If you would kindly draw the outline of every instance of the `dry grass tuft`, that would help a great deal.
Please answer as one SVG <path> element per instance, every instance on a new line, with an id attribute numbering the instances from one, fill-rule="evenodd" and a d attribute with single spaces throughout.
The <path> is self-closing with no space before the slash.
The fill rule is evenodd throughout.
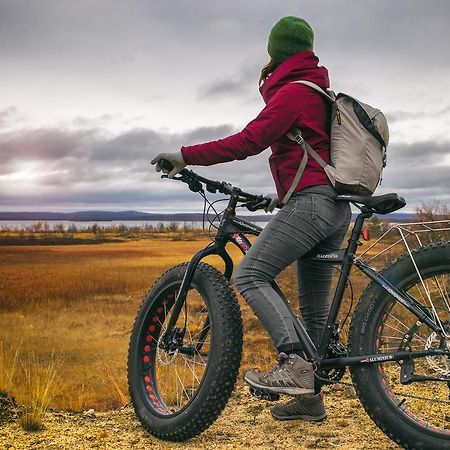
<path id="1" fill-rule="evenodd" d="M 21 368 L 22 380 L 26 394 L 26 398 L 21 399 L 25 406 L 24 412 L 20 417 L 19 422 L 23 429 L 27 431 L 37 431 L 44 428 L 44 420 L 45 414 L 60 385 L 60 379 L 59 372 L 62 361 L 59 357 L 52 356 L 47 362 L 42 361 L 31 352 L 25 361 L 21 360 Z"/>

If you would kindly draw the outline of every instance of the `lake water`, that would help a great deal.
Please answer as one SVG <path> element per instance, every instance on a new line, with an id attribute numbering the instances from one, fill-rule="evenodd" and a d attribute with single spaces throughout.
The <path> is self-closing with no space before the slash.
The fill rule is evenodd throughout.
<path id="1" fill-rule="evenodd" d="M 31 230 L 36 223 L 48 224 L 51 231 L 62 225 L 66 230 L 75 226 L 77 230 L 81 230 L 89 228 L 95 224 L 99 227 L 104 228 L 118 227 L 122 225 L 128 227 L 136 227 L 143 228 L 152 226 L 157 228 L 160 223 L 167 227 L 170 224 L 175 223 L 182 229 L 185 225 L 189 228 L 202 228 L 202 221 L 141 221 L 137 220 L 133 221 L 78 221 L 56 220 L 19 220 L 15 221 L 5 220 L 0 220 L 0 230 L 4 229 L 21 230 Z M 208 222 L 204 226 L 209 227 Z"/>

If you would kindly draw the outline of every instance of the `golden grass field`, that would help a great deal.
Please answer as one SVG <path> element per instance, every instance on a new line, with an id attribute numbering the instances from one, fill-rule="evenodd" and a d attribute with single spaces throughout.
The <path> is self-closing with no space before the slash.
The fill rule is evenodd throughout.
<path id="1" fill-rule="evenodd" d="M 188 260 L 195 251 L 205 245 L 206 241 L 175 241 L 163 239 L 92 245 L 42 246 L 9 246 L 1 248 L 0 261 L 0 337 L 5 353 L 13 354 L 18 349 L 21 359 L 27 359 L 29 355 L 36 355 L 44 364 L 56 356 L 60 359 L 60 386 L 52 404 L 56 408 L 79 410 L 90 408 L 105 410 L 122 406 L 119 391 L 127 392 L 126 377 L 126 357 L 129 334 L 139 305 L 144 294 L 158 276 L 174 264 Z M 25 394 L 20 377 L 20 370 L 15 369 L 14 394 L 19 402 L 24 400 Z"/>
<path id="2" fill-rule="evenodd" d="M 168 234 L 157 239 L 110 242 L 97 244 L 1 246 L 0 257 L 0 339 L 5 355 L 14 355 L 16 351 L 23 361 L 32 356 L 45 364 L 52 360 L 58 360 L 60 378 L 52 406 L 58 409 L 81 410 L 92 408 L 103 411 L 123 406 L 127 394 L 126 371 L 126 359 L 129 336 L 136 312 L 145 293 L 157 278 L 171 266 L 190 259 L 193 254 L 209 242 L 209 238 L 199 235 L 195 240 L 174 240 Z M 240 298 L 245 330 L 243 367 L 256 366 L 267 368 L 275 362 L 276 354 L 267 335 L 245 303 Z M 280 276 L 278 282 L 288 298 L 294 300 L 296 296 L 295 269 L 289 266 Z M 25 400 L 26 390 L 16 366 L 13 393 L 19 402 Z M 228 248 L 236 266 L 242 257 L 238 249 L 230 244 Z M 208 257 L 206 261 L 219 268 L 224 267 L 219 257 Z"/>
<path id="3" fill-rule="evenodd" d="M 126 360 L 128 341 L 134 318 L 145 293 L 157 278 L 171 266 L 189 260 L 194 253 L 210 242 L 208 238 L 199 234 L 194 240 L 175 240 L 171 234 L 145 240 L 113 241 L 101 244 L 0 246 L 0 339 L 5 357 L 11 365 L 15 354 L 23 362 L 33 357 L 44 365 L 57 360 L 59 376 L 52 404 L 53 408 L 79 411 L 91 408 L 102 411 L 120 407 L 127 401 Z M 242 368 L 253 366 L 268 368 L 273 365 L 276 355 L 268 336 L 241 297 L 240 303 L 244 321 L 244 353 Z M 290 266 L 277 279 L 285 295 L 296 304 L 295 266 Z M 26 400 L 27 392 L 16 360 L 13 381 L 13 394 L 19 402 Z M 353 274 L 352 281 L 356 300 L 366 283 L 360 274 Z M 228 248 L 236 266 L 243 256 L 236 247 L 229 245 Z M 205 261 L 222 269 L 223 264 L 219 257 L 208 257 Z M 346 312 L 349 300 L 345 299 L 342 313 Z"/>
<path id="4" fill-rule="evenodd" d="M 92 408 L 96 411 L 107 411 L 120 408 L 129 402 L 126 375 L 126 364 L 129 336 L 137 310 L 146 291 L 160 275 L 173 265 L 189 260 L 195 252 L 204 247 L 210 240 L 202 234 L 181 237 L 167 233 L 151 239 L 116 241 L 94 244 L 54 245 L 0 245 L 0 391 L 6 391 L 13 395 L 19 404 L 28 404 L 34 379 L 41 377 L 42 384 L 52 376 L 52 383 L 38 389 L 48 389 L 45 399 L 56 410 L 84 411 Z M 258 366 L 264 370 L 272 367 L 276 358 L 276 353 L 266 333 L 243 300 L 239 297 L 244 323 L 244 354 L 241 369 Z M 296 304 L 295 266 L 289 266 L 276 280 L 288 298 Z M 360 274 L 352 273 L 355 303 L 367 282 Z M 228 246 L 236 266 L 242 257 L 238 249 Z M 205 261 L 222 269 L 223 265 L 218 257 L 208 257 Z M 342 315 L 347 312 L 349 301 L 348 294 L 343 304 Z M 360 405 L 355 415 L 365 415 Z M 238 393 L 244 388 L 239 384 Z M 348 321 L 343 334 L 348 330 Z"/>

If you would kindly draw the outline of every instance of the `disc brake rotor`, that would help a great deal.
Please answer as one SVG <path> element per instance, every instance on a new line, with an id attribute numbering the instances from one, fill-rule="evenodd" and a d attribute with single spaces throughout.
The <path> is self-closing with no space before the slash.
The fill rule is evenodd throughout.
<path id="1" fill-rule="evenodd" d="M 450 377 L 450 359 L 446 356 L 426 356 L 426 359 L 431 369 L 437 373 L 446 377 Z M 439 348 L 441 341 L 440 337 L 435 331 L 426 339 L 425 348 L 427 350 L 434 348 Z M 450 347 L 450 339 L 446 339 L 445 342 L 446 348 L 449 349 Z"/>

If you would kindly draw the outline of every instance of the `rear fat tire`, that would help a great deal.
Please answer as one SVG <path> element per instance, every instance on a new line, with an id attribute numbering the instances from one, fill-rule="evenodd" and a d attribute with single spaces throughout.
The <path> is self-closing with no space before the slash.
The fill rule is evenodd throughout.
<path id="1" fill-rule="evenodd" d="M 450 434 L 428 428 L 420 424 L 403 412 L 393 402 L 382 383 L 382 378 L 377 369 L 378 364 L 369 364 L 365 365 L 355 366 L 350 368 L 352 379 L 361 402 L 366 411 L 378 427 L 388 436 L 404 448 L 427 450 L 450 449 Z M 376 342 L 377 327 L 388 304 L 392 301 L 392 297 L 373 281 L 363 294 L 352 319 L 349 336 L 349 356 L 377 353 Z M 434 273 L 450 273 L 450 241 L 427 246 L 415 251 L 413 255 L 423 277 Z M 418 276 L 408 255 L 404 255 L 383 271 L 383 276 L 401 289 L 409 287 L 417 281 Z"/>
<path id="2" fill-rule="evenodd" d="M 171 268 L 158 279 L 146 295 L 136 317 L 130 340 L 128 358 L 128 381 L 131 398 L 136 414 L 147 431 L 158 438 L 171 441 L 184 441 L 199 434 L 207 428 L 217 419 L 230 397 L 237 379 L 242 353 L 242 321 L 239 307 L 236 297 L 227 280 L 216 268 L 201 262 L 194 273 L 192 285 L 201 295 L 206 305 L 211 325 L 210 329 L 211 337 L 206 369 L 200 384 L 191 401 L 178 411 L 171 414 L 161 414 L 149 401 L 142 382 L 143 375 L 141 362 L 142 356 L 141 343 L 145 325 L 152 307 L 167 292 L 177 290 L 181 283 L 187 267 L 186 263 Z"/>

